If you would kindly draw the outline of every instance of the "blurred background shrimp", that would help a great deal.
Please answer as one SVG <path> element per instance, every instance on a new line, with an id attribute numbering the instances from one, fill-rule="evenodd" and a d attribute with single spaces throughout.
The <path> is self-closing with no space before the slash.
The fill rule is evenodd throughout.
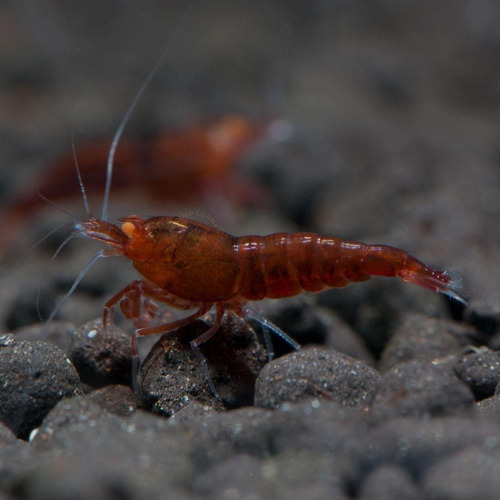
<path id="1" fill-rule="evenodd" d="M 272 127 L 273 122 L 257 124 L 241 116 L 229 115 L 205 124 L 194 125 L 183 130 L 162 131 L 149 138 L 124 139 L 118 146 L 114 159 L 113 192 L 122 197 L 128 194 L 133 199 L 150 200 L 153 210 L 167 211 L 184 206 L 207 206 L 216 213 L 218 209 L 213 200 L 229 202 L 217 216 L 222 219 L 228 215 L 225 211 L 249 204 L 264 204 L 268 202 L 263 188 L 237 173 L 236 164 L 251 148 L 270 139 L 268 130 Z M 8 254 L 9 246 L 26 226 L 33 213 L 47 208 L 47 203 L 40 195 L 54 203 L 61 204 L 69 199 L 80 198 L 75 166 L 77 160 L 89 197 L 95 199 L 102 194 L 106 173 L 106 163 L 111 141 L 102 139 L 75 145 L 75 154 L 71 151 L 61 155 L 52 162 L 40 173 L 38 182 L 31 182 L 3 208 L 0 220 L 3 230 L 0 236 L 0 256 Z"/>

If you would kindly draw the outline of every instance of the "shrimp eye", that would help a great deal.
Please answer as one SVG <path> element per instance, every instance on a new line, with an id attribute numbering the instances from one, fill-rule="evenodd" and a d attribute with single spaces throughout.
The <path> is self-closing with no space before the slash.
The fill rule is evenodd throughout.
<path id="1" fill-rule="evenodd" d="M 122 232 L 126 234 L 129 238 L 136 236 L 138 232 L 138 227 L 137 229 L 136 225 L 129 221 L 127 221 L 123 223 L 121 228 Z"/>

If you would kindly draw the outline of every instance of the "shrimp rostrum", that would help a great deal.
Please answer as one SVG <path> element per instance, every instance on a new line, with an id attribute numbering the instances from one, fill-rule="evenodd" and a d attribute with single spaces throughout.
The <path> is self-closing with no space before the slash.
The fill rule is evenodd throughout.
<path id="1" fill-rule="evenodd" d="M 216 318 L 214 325 L 190 344 L 199 360 L 205 363 L 198 346 L 216 334 L 225 311 L 244 317 L 252 317 L 279 334 L 284 333 L 262 318 L 245 308 L 247 302 L 270 298 L 284 298 L 304 292 L 318 292 L 327 288 L 338 288 L 376 276 L 399 277 L 406 281 L 464 302 L 456 290 L 460 280 L 455 274 L 431 269 L 402 250 L 388 246 L 372 245 L 309 233 L 278 233 L 265 236 L 234 236 L 202 223 L 178 217 L 161 216 L 144 219 L 137 216 L 121 218 L 121 228 L 111 223 L 93 218 L 81 223 L 81 231 L 87 236 L 105 243 L 109 246 L 100 256 L 123 255 L 132 261 L 135 268 L 145 279 L 135 281 L 116 294 L 105 304 L 103 321 L 105 325 L 111 318 L 113 309 L 118 304 L 126 317 L 134 321 L 137 329 L 133 337 L 133 351 L 137 351 L 136 342 L 137 336 L 163 333 L 189 323 L 202 316 L 215 306 Z M 182 319 L 157 326 L 145 326 L 144 319 L 148 312 L 154 316 L 154 302 L 160 302 L 179 309 L 195 309 L 194 313 Z"/>

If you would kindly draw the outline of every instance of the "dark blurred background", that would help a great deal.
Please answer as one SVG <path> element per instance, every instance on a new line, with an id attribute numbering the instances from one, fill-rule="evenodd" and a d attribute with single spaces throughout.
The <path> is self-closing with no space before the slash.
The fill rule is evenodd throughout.
<path id="1" fill-rule="evenodd" d="M 233 113 L 257 120 L 281 117 L 294 131 L 289 139 L 243 159 L 238 168 L 265 187 L 273 201 L 273 206 L 237 214 L 228 226 L 234 233 L 300 229 L 402 247 L 430 265 L 455 269 L 464 275 L 473 315 L 498 326 L 500 315 L 500 34 L 500 3 L 494 0 L 445 0 L 440 2 L 400 0 L 254 0 L 200 1 L 182 24 L 171 44 L 170 52 L 127 126 L 126 134 L 145 135 L 156 129 L 185 126 Z M 49 0 L 11 0 L 0 3 L 0 202 L 12 199 L 61 152 L 71 148 L 71 132 L 78 141 L 112 136 L 130 101 L 169 40 L 185 10 L 186 1 L 142 1 L 108 0 L 77 2 Z M 22 268 L 21 263 L 2 267 L 2 315 L 16 293 L 29 300 L 28 288 L 36 289 L 49 257 L 37 249 Z M 43 231 L 34 227 L 40 218 L 23 233 L 22 256 Z M 138 211 L 129 197 L 117 212 L 112 197 L 111 213 L 115 217 Z M 53 208 L 46 209 L 42 218 L 43 228 L 50 227 Z M 75 193 L 76 209 L 82 211 L 79 193 Z M 63 258 L 61 267 L 71 265 Z"/>

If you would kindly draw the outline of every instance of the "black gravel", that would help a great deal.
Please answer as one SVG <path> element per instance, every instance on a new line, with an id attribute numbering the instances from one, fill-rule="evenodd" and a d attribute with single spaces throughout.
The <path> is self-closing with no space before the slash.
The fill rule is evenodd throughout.
<path id="1" fill-rule="evenodd" d="M 455 453 L 438 463 L 427 472 L 423 479 L 423 491 L 427 498 L 434 499 L 447 498 L 460 500 L 470 499 L 475 497 L 484 498 L 494 498 L 495 492 L 500 486 L 500 461 L 497 450 L 490 452 L 475 446 L 471 446 Z"/>
<path id="2" fill-rule="evenodd" d="M 207 379 L 207 374 L 200 369 L 200 361 L 193 353 L 188 343 L 209 329 L 209 324 L 199 320 L 173 333 L 164 335 L 152 348 L 142 365 L 140 388 L 141 400 L 144 407 L 160 415 L 170 416 L 187 404 L 195 401 L 219 411 L 223 409 L 251 405 L 253 401 L 255 381 L 260 370 L 267 361 L 267 355 L 264 348 L 258 341 L 255 333 L 246 322 L 234 315 L 226 315 L 215 338 L 201 345 L 201 351 L 207 362 L 208 376 L 214 386 L 217 396 L 212 392 Z"/>
<path id="3" fill-rule="evenodd" d="M 267 364 L 260 373 L 255 387 L 255 405 L 270 408 L 278 407 L 284 402 L 297 402 L 309 397 L 322 395 L 344 405 L 364 407 L 368 405 L 377 391 L 377 387 L 381 378 L 379 373 L 364 363 L 348 356 L 335 351 L 317 348 L 306 348 L 278 359 Z"/>
<path id="4" fill-rule="evenodd" d="M 138 276 L 123 257 L 97 262 L 47 330 L 36 309 L 46 319 L 99 244 L 75 238 L 48 267 L 51 256 L 69 233 L 57 230 L 23 260 L 31 245 L 67 218 L 52 207 L 41 207 L 17 227 L 2 221 L 2 236 L 12 236 L 12 245 L 0 263 L 0 500 L 275 499 L 447 500 L 498 499 L 500 488 L 500 166 L 500 4 L 496 0 L 468 1 L 254 1 L 199 2 L 171 45 L 167 59 L 124 131 L 144 138 L 160 128 L 187 126 L 234 112 L 253 119 L 284 118 L 295 131 L 287 141 L 260 147 L 241 160 L 237 174 L 261 183 L 269 199 L 268 206 L 249 209 L 210 196 L 195 203 L 213 214 L 221 226 L 236 235 L 300 230 L 399 247 L 437 269 L 453 269 L 462 274 L 467 307 L 396 279 L 379 279 L 316 295 L 261 303 L 263 313 L 306 347 L 296 352 L 274 337 L 275 360 L 269 362 L 258 325 L 227 316 L 220 331 L 201 347 L 218 400 L 188 343 L 214 322 L 210 315 L 162 338 L 139 339 L 142 362 L 135 394 L 131 376 L 131 326 L 116 309 L 117 327 L 101 330 L 102 304 Z M 30 2 L 8 2 L 0 10 L 0 139 L 0 201 L 2 207 L 38 175 L 45 179 L 47 165 L 62 151 L 70 149 L 73 129 L 76 147 L 85 139 L 113 135 L 128 103 L 169 38 L 185 1 L 145 0 L 140 6 L 92 0 L 67 7 L 63 2 L 43 2 L 42 10 Z M 110 221 L 129 214 L 179 214 L 194 206 L 149 205 L 134 188 L 124 194 L 116 184 L 111 191 Z M 78 216 L 83 214 L 80 192 L 72 200 L 54 200 Z M 99 215 L 102 192 L 90 193 L 91 209 Z"/>
<path id="5" fill-rule="evenodd" d="M 421 498 L 419 490 L 415 482 L 406 469 L 397 465 L 387 464 L 378 467 L 368 474 L 362 484 L 358 493 L 358 498 L 365 500 L 417 500 Z"/>
<path id="6" fill-rule="evenodd" d="M 455 371 L 458 378 L 470 386 L 477 400 L 481 400 L 489 397 L 494 394 L 500 380 L 500 354 L 484 346 L 461 358 L 455 366 Z"/>
<path id="7" fill-rule="evenodd" d="M 103 330 L 102 317 L 86 323 L 78 328 L 72 337 L 72 341 L 68 349 L 68 354 L 70 359 L 80 375 L 82 382 L 96 388 L 111 384 L 122 384 L 126 385 L 131 383 L 131 372 L 132 362 L 131 339 L 129 335 L 112 324 Z"/>
<path id="8" fill-rule="evenodd" d="M 403 416 L 455 414 L 462 414 L 472 407 L 473 397 L 472 391 L 453 375 L 451 368 L 448 364 L 444 363 L 414 360 L 399 364 L 391 369 L 382 377 L 372 408 L 373 414 L 376 419 L 385 420 L 392 417 Z"/>
<path id="9" fill-rule="evenodd" d="M 31 430 L 39 425 L 45 416 L 56 404 L 59 400 L 77 395 L 82 392 L 78 375 L 75 369 L 61 350 L 56 347 L 41 341 L 16 341 L 13 336 L 5 335 L 0 342 L 0 377 L 2 389 L 0 393 L 0 420 L 20 437 L 27 438 Z"/>
<path id="10" fill-rule="evenodd" d="M 463 347 L 481 340 L 480 332 L 472 326 L 442 318 L 432 318 L 419 314 L 411 314 L 402 319 L 391 338 L 384 347 L 378 367 L 380 371 L 385 372 L 392 367 L 402 362 L 414 359 L 429 360 L 457 355 Z"/>
<path id="11" fill-rule="evenodd" d="M 130 388 L 122 385 L 109 385 L 90 392 L 88 397 L 90 401 L 94 402 L 108 412 L 116 414 L 120 416 L 128 416 L 136 410 L 138 406 L 137 398 Z"/>

